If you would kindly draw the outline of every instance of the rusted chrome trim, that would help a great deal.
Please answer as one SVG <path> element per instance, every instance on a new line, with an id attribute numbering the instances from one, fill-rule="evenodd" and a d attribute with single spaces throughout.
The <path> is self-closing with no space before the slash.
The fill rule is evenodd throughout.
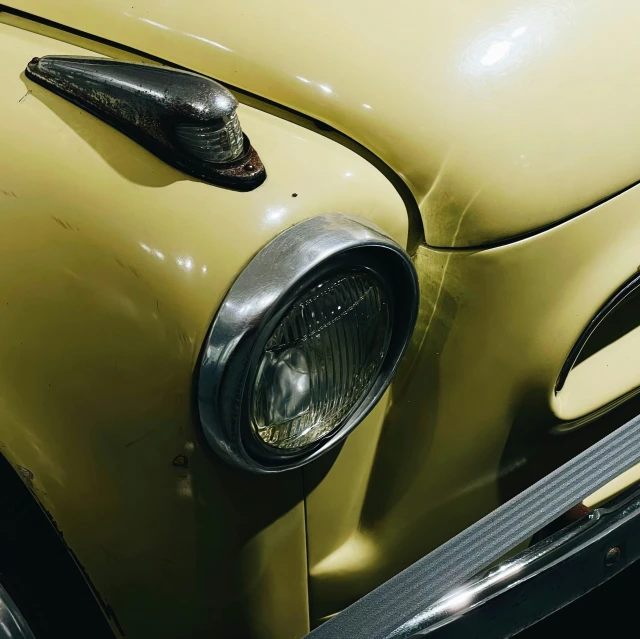
<path id="1" fill-rule="evenodd" d="M 316 639 L 333 639 L 347 636 L 353 639 L 405 639 L 433 631 L 437 637 L 480 637 L 487 639 L 511 636 L 586 593 L 640 557 L 640 488 L 634 485 L 633 492 L 612 500 L 593 517 L 594 522 L 572 541 L 543 554 L 544 559 L 528 572 L 518 571 L 499 592 L 482 598 L 482 606 L 472 595 L 471 600 L 458 599 L 459 610 L 451 616 L 455 623 L 438 623 L 437 630 L 429 623 L 433 607 L 450 598 L 455 587 L 455 595 L 468 591 L 469 584 L 476 583 L 479 575 L 586 498 L 640 461 L 640 414 L 614 431 L 418 560 L 307 635 Z M 549 536 L 539 543 L 550 544 L 554 538 Z"/>
<path id="2" fill-rule="evenodd" d="M 194 73 L 161 65 L 116 60 L 108 58 L 73 56 L 45 56 L 31 59 L 25 70 L 26 77 L 83 109 L 126 135 L 165 162 L 187 174 L 215 185 L 238 191 L 250 191 L 261 185 L 266 179 L 266 169 L 248 137 L 242 133 L 236 116 L 237 100 L 227 88 L 207 77 Z M 228 151 L 230 155 L 220 158 L 212 152 L 212 138 L 220 134 L 216 148 Z"/>
<path id="3" fill-rule="evenodd" d="M 640 557 L 640 483 L 588 515 L 513 557 L 488 570 L 447 594 L 410 622 L 398 637 L 414 638 L 428 636 L 435 638 L 466 636 L 472 627 L 474 636 L 481 636 L 486 639 L 508 636 L 533 624 L 598 586 Z"/>

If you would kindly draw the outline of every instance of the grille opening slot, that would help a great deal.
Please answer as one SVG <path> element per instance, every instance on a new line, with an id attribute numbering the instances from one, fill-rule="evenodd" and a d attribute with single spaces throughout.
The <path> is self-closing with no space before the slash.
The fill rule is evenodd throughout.
<path id="1" fill-rule="evenodd" d="M 638 287 L 630 292 L 625 298 L 606 315 L 588 338 L 573 365 L 575 368 L 590 357 L 626 335 L 635 329 L 640 328 L 640 281 Z"/>
<path id="2" fill-rule="evenodd" d="M 554 412 L 562 419 L 573 420 L 640 391 L 640 275 L 636 275 L 617 291 L 594 316 L 573 347 L 557 379 L 553 401 Z"/>

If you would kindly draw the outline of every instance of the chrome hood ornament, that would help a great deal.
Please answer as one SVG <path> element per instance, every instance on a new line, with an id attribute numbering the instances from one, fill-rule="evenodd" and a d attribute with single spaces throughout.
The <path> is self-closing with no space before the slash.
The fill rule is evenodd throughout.
<path id="1" fill-rule="evenodd" d="M 209 78 L 193 73 L 159 65 L 119 61 L 107 58 L 63 56 L 47 56 L 30 60 L 25 72 L 28 78 L 79 106 L 127 135 L 164 161 L 187 174 L 214 184 L 236 190 L 247 191 L 258 187 L 266 179 L 266 171 L 258 155 L 242 131 L 236 112 L 238 102 L 229 90 Z"/>

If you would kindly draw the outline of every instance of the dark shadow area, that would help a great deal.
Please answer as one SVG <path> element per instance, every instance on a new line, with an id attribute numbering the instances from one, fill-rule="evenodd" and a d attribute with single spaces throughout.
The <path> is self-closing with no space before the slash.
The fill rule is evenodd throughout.
<path id="1" fill-rule="evenodd" d="M 0 513 L 0 582 L 14 601 L 38 639 L 78 638 L 113 639 L 114 635 L 105 619 L 103 612 L 119 626 L 112 609 L 90 585 L 74 560 L 54 522 L 39 505 L 26 486 L 6 460 L 0 454 Z M 28 469 L 21 469 L 27 483 L 34 477 Z"/>
<path id="2" fill-rule="evenodd" d="M 610 638 L 638 636 L 634 629 L 633 612 L 637 603 L 637 590 L 640 579 L 640 562 L 636 562 L 608 581 L 576 601 L 517 635 L 518 639 L 546 639 L 563 635 L 588 638 L 604 636 Z"/>
<path id="3" fill-rule="evenodd" d="M 516 468 L 512 473 L 502 473 L 499 487 L 501 502 L 507 501 L 633 418 L 640 414 L 640 394 L 578 429 L 559 435 L 549 431 L 560 422 L 547 410 L 546 414 L 541 408 L 540 398 L 532 397 L 523 406 L 516 417 L 503 453 L 501 468 Z M 517 459 L 520 463 L 514 464 Z"/>
<path id="4" fill-rule="evenodd" d="M 429 457 L 434 435 L 433 427 L 438 413 L 439 381 L 439 357 L 448 339 L 458 308 L 456 298 L 443 288 L 439 288 L 439 280 L 421 275 L 421 297 L 418 318 L 412 339 L 391 386 L 391 402 L 378 443 L 362 513 L 363 527 L 373 527 L 411 488 L 415 480 L 416 472 Z M 432 303 L 435 298 L 440 310 L 434 317 Z M 415 402 L 410 400 L 417 397 L 428 397 L 429 401 Z"/>

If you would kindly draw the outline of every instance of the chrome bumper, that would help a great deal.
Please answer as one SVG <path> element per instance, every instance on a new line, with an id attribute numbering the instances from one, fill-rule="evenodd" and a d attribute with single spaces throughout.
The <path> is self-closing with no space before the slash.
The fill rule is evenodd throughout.
<path id="1" fill-rule="evenodd" d="M 640 557 L 640 483 L 586 516 L 473 579 L 443 597 L 412 621 L 412 634 L 407 636 L 415 638 L 428 636 L 437 639 L 453 637 L 480 637 L 484 639 L 501 638 L 513 635 L 589 592 L 615 575 Z"/>
<path id="2" fill-rule="evenodd" d="M 585 499 L 640 462 L 640 414 L 629 421 L 435 549 L 306 635 L 313 639 L 403 639 L 437 633 L 441 636 L 502 637 L 514 634 L 605 581 L 637 558 L 640 551 L 637 526 L 640 492 L 628 493 L 611 501 L 586 520 L 565 529 L 486 574 L 477 575 L 579 504 Z"/>

